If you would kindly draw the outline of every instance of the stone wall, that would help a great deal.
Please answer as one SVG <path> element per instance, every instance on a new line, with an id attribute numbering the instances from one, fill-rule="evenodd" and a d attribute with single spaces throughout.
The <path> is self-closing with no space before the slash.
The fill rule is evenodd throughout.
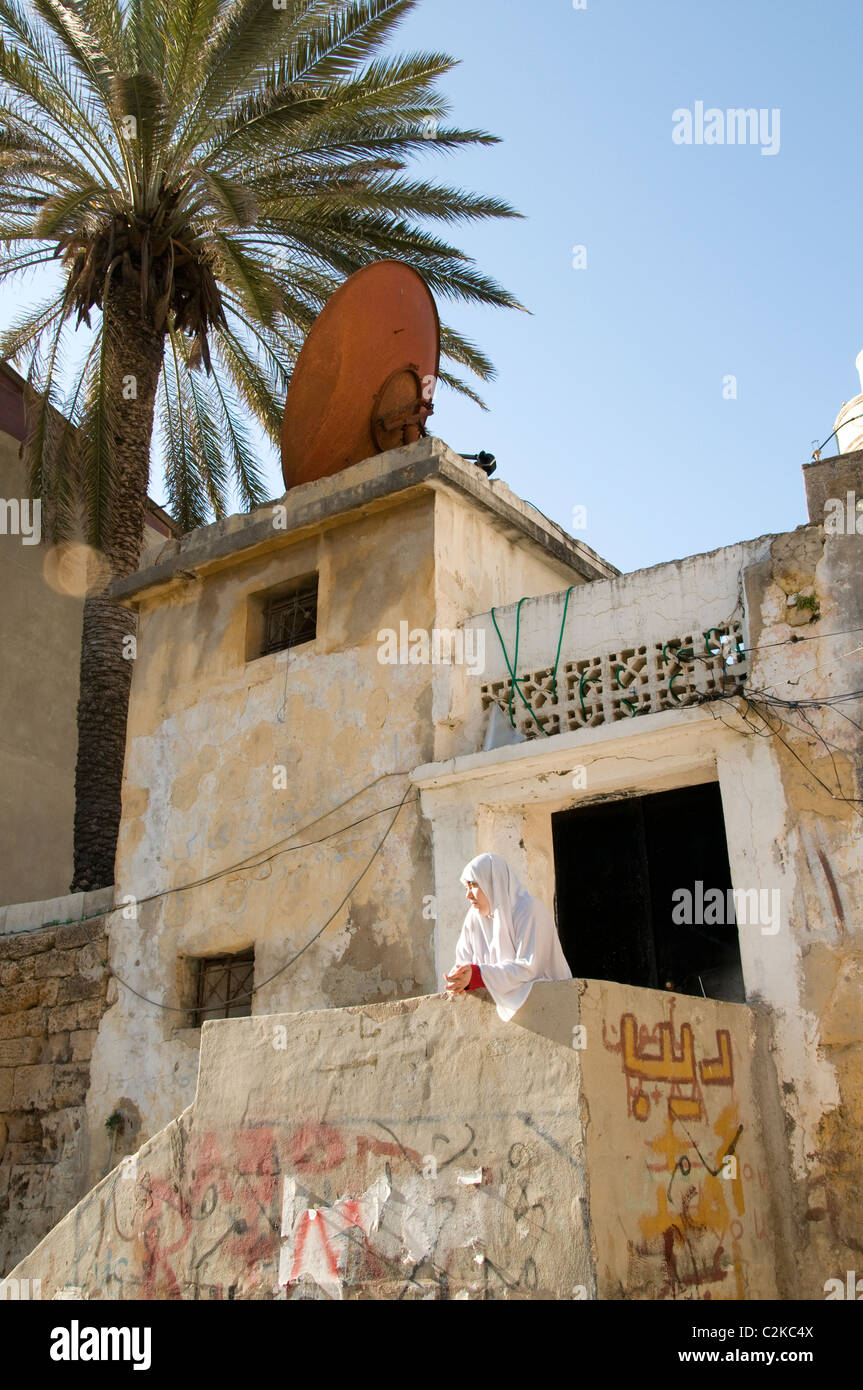
<path id="1" fill-rule="evenodd" d="M 836 501 L 846 506 L 848 491 L 854 493 L 851 518 L 846 516 L 845 525 L 841 528 L 844 533 L 860 536 L 855 525 L 859 517 L 855 504 L 857 499 L 863 497 L 863 451 L 858 450 L 850 453 L 804 465 L 803 471 L 809 517 L 813 524 L 822 524 L 835 508 Z M 834 501 L 831 509 L 826 506 L 829 498 Z"/>
<path id="2" fill-rule="evenodd" d="M 85 1102 L 90 1080 L 90 1057 L 98 1026 L 105 1007 L 108 947 L 104 915 L 85 920 L 6 931 L 0 937 L 0 1271 L 5 1272 L 29 1251 L 84 1194 L 88 1187 L 86 1164 L 88 1141 Z M 45 916 L 42 904 L 25 904 L 29 917 Z M 83 905 L 84 894 L 68 903 Z M 7 917 L 21 908 L 3 909 Z"/>

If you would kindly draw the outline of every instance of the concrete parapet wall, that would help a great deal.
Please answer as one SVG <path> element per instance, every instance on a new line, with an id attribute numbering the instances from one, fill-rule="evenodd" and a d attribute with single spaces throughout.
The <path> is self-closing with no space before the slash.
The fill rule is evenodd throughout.
<path id="1" fill-rule="evenodd" d="M 774 1296 L 777 1229 L 770 1211 L 771 1180 L 753 1088 L 754 1024 L 750 1009 L 599 982 L 536 984 L 517 1022 L 502 1024 L 485 993 L 450 1001 L 436 995 L 394 1003 L 205 1023 L 195 1104 L 99 1184 L 12 1273 L 42 1280 L 43 1297 L 128 1298 L 546 1298 L 754 1298 Z"/>

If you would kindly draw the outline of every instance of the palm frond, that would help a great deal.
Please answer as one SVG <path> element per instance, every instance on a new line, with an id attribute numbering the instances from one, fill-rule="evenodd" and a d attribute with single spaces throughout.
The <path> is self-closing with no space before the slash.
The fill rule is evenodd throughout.
<path id="1" fill-rule="evenodd" d="M 189 103 L 189 93 L 197 90 L 199 85 L 195 79 L 200 70 L 218 14 L 225 0 L 171 0 L 171 4 L 164 4 L 159 0 L 151 0 L 152 4 L 160 9 L 164 21 L 166 53 L 163 78 L 166 95 L 166 126 L 172 133 Z"/>
<path id="2" fill-rule="evenodd" d="M 414 7 L 418 0 L 363 0 L 348 4 L 341 0 L 285 0 L 285 8 L 275 10 L 271 0 L 235 0 L 225 9 L 207 52 L 206 73 L 197 99 L 177 148 L 184 155 L 202 140 L 213 114 L 221 114 L 255 87 L 287 88 L 299 81 L 333 82 L 338 75 L 347 76 L 361 60 L 387 39 L 401 18 Z"/>
<path id="3" fill-rule="evenodd" d="M 455 392 L 467 398 L 487 412 L 488 408 L 485 402 L 473 388 L 461 378 L 443 368 L 439 368 L 439 380 Z"/>
<path id="4" fill-rule="evenodd" d="M 24 458 L 28 461 L 32 496 L 50 500 L 49 460 L 57 441 L 57 424 L 62 418 L 60 411 L 60 392 L 58 380 L 63 368 L 62 341 L 65 321 L 57 315 L 53 315 L 54 331 L 47 354 L 44 358 L 34 350 L 27 378 L 27 389 L 25 393 L 25 417 L 27 422 L 22 447 Z M 45 322 L 42 332 L 48 327 Z"/>
<path id="5" fill-rule="evenodd" d="M 171 346 L 176 360 L 182 395 L 187 403 L 187 416 L 192 452 L 200 473 L 208 506 L 216 520 L 222 520 L 228 511 L 227 485 L 228 481 L 228 468 L 223 451 L 218 422 L 206 378 L 192 368 L 188 341 L 184 334 L 173 332 L 171 336 Z"/>
<path id="6" fill-rule="evenodd" d="M 496 376 L 496 370 L 487 355 L 475 344 L 444 323 L 441 323 L 441 349 L 447 358 L 469 368 L 473 372 L 483 381 L 493 380 Z"/>
<path id="7" fill-rule="evenodd" d="M 154 172 L 164 145 L 166 115 L 164 93 L 160 79 L 151 73 L 144 71 L 130 74 L 116 73 L 111 76 L 108 85 L 108 104 L 119 129 L 134 129 L 134 137 L 125 141 L 128 156 L 137 164 L 137 176 L 134 186 L 133 203 L 137 211 L 146 212 L 154 184 Z M 133 128 L 126 125 L 130 117 L 134 123 Z"/>
<path id="8" fill-rule="evenodd" d="M 50 324 L 64 314 L 63 292 L 59 294 L 49 297 L 34 308 L 28 309 L 8 328 L 0 336 L 0 359 L 15 363 L 27 348 L 32 348 L 39 340 Z"/>
<path id="9" fill-rule="evenodd" d="M 165 458 L 165 481 L 171 514 L 185 532 L 207 523 L 207 500 L 202 481 L 200 464 L 194 453 L 188 401 L 184 386 L 181 351 L 175 331 L 169 331 L 168 347 L 161 377 L 160 421 L 167 446 Z"/>
<path id="10" fill-rule="evenodd" d="M 276 399 L 273 377 L 263 370 L 236 333 L 229 328 L 222 328 L 215 339 L 216 351 L 239 396 L 275 446 L 280 446 L 282 422 L 284 410 L 284 398 Z"/>
<path id="11" fill-rule="evenodd" d="M 276 85 L 298 83 L 325 84 L 349 78 L 359 65 L 392 36 L 397 25 L 416 6 L 417 0 L 364 0 L 350 7 L 326 5 L 319 24 L 309 26 L 280 61 L 273 75 Z"/>
<path id="12" fill-rule="evenodd" d="M 217 275 L 241 300 L 249 315 L 270 326 L 279 308 L 278 286 L 265 264 L 242 248 L 238 241 L 214 229 L 212 235 L 212 252 Z"/>
<path id="13" fill-rule="evenodd" d="M 34 42 L 26 26 L 22 25 L 24 53 L 9 45 L 0 32 L 0 77 L 24 104 L 23 116 L 36 130 L 40 138 L 51 140 L 59 149 L 67 152 L 70 139 L 89 165 L 91 173 L 110 179 L 119 175 L 119 168 L 106 141 L 104 125 L 101 129 L 92 99 L 81 93 L 75 78 Z M 15 8 L 9 0 L 0 0 L 0 31 L 4 21 Z"/>
<path id="14" fill-rule="evenodd" d="M 222 381 L 219 371 L 214 371 L 210 378 L 213 394 L 217 403 L 224 441 L 229 453 L 233 479 L 243 509 L 250 511 L 267 500 L 268 494 L 260 467 L 252 448 L 248 433 L 242 421 L 239 406 L 234 395 Z"/>
<path id="15" fill-rule="evenodd" d="M 104 206 L 98 206 L 103 199 L 104 189 L 102 185 L 91 182 L 82 187 L 74 187 L 60 191 L 45 198 L 41 212 L 33 226 L 33 235 L 40 240 L 51 240 L 75 227 L 78 221 L 78 215 L 86 210 L 98 218 L 104 215 Z"/>

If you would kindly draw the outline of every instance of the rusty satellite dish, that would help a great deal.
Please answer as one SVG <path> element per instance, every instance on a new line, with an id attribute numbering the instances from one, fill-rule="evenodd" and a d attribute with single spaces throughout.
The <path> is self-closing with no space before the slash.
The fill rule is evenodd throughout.
<path id="1" fill-rule="evenodd" d="M 286 401 L 281 443 L 283 476 L 287 489 L 322 478 L 385 451 L 414 441 L 426 434 L 425 422 L 433 410 L 432 401 L 440 361 L 440 327 L 436 304 L 423 278 L 408 265 L 394 261 L 380 261 L 355 271 L 334 293 L 316 319 L 297 359 Z"/>

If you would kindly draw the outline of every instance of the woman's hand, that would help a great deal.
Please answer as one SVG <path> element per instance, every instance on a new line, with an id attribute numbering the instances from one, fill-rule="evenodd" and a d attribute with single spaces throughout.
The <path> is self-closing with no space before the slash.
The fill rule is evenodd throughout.
<path id="1" fill-rule="evenodd" d="M 445 975 L 446 985 L 446 993 L 449 997 L 465 992 L 470 982 L 472 974 L 472 968 L 470 964 L 459 967 L 454 967 L 452 971 Z"/>

